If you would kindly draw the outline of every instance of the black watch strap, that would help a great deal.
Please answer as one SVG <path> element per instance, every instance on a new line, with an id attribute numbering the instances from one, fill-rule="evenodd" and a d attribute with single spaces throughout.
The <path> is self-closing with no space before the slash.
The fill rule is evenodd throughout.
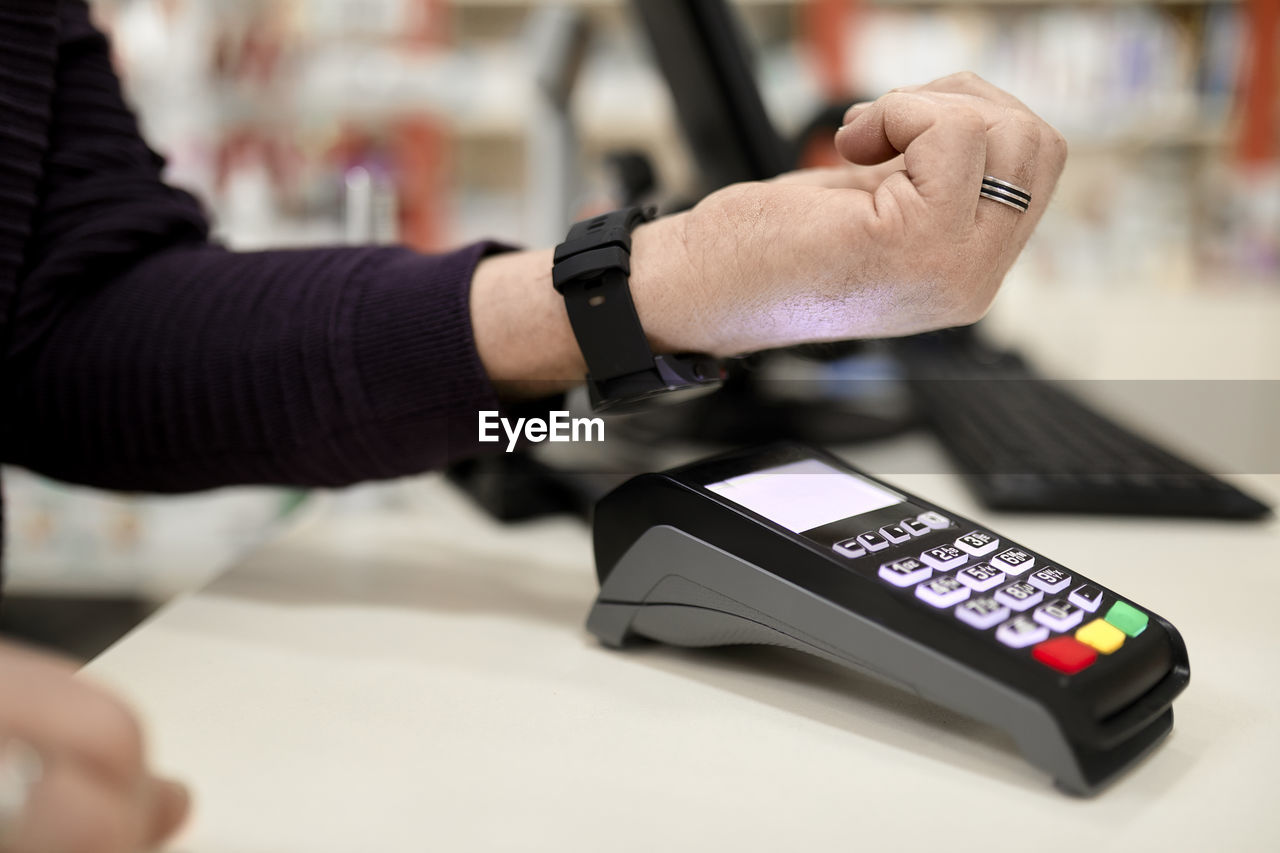
<path id="1" fill-rule="evenodd" d="M 654 358 L 633 302 L 629 286 L 631 231 L 653 217 L 639 206 L 615 211 L 576 223 L 555 251 L 552 283 L 564 298 L 569 319 L 592 378 L 598 382 L 654 368 Z"/>
<path id="2" fill-rule="evenodd" d="M 653 218 L 653 210 L 631 206 L 576 223 L 554 253 L 553 285 L 564 298 L 569 319 L 588 368 L 587 385 L 593 408 L 598 411 L 625 411 L 637 409 L 656 396 L 680 390 L 711 390 L 720 385 L 723 373 L 718 362 L 708 356 L 654 356 L 633 303 L 629 283 L 632 230 Z"/>

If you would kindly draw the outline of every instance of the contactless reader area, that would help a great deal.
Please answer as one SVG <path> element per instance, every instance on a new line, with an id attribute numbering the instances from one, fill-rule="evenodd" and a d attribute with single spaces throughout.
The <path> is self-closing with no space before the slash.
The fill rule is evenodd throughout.
<path id="1" fill-rule="evenodd" d="M 1094 792 L 1156 744 L 1172 726 L 1171 702 L 1190 678 L 1185 646 L 1172 624 L 1089 576 L 999 532 L 859 472 L 833 456 L 801 445 L 785 444 L 735 453 L 630 481 L 600 501 L 595 518 L 596 555 L 602 589 L 587 626 L 609 646 L 642 637 L 687 647 L 762 642 L 800 649 L 907 687 L 928 698 L 1011 732 L 1027 759 L 1051 772 L 1060 786 L 1077 794 Z"/>

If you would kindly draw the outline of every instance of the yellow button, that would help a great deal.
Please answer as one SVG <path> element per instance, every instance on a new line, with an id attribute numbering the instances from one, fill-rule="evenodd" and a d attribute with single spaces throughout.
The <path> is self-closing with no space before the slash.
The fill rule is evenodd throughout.
<path id="1" fill-rule="evenodd" d="M 1124 632 L 1102 619 L 1095 619 L 1078 630 L 1075 635 L 1076 639 L 1092 647 L 1102 654 L 1109 654 L 1120 648 L 1126 639 Z"/>

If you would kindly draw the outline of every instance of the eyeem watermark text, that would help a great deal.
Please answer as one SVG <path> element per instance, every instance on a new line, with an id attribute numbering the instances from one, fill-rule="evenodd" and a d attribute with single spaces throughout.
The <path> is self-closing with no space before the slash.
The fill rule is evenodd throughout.
<path id="1" fill-rule="evenodd" d="M 483 443 L 493 443 L 501 441 L 504 434 L 507 442 L 506 452 L 513 452 L 521 437 L 531 442 L 538 443 L 543 441 L 560 442 L 596 442 L 604 440 L 604 421 L 600 418 L 571 418 L 569 411 L 551 411 L 548 419 L 536 418 L 519 418 L 514 421 L 501 417 L 498 411 L 478 411 L 478 440 Z"/>

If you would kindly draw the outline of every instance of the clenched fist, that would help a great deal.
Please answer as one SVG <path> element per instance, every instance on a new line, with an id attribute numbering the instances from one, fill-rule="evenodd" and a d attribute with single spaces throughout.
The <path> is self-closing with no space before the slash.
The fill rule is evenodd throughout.
<path id="1" fill-rule="evenodd" d="M 901 335 L 975 322 L 986 312 L 1002 280 L 1038 223 L 1063 168 L 1067 150 L 1062 136 L 1017 99 L 970 73 L 949 76 L 924 86 L 899 89 L 850 109 L 834 139 L 838 152 L 857 167 L 792 174 L 774 181 L 733 185 L 710 195 L 688 213 L 638 229 L 633 279 L 651 256 L 653 275 L 645 278 L 635 297 L 645 329 L 660 347 L 728 354 L 812 341 Z M 1026 213 L 978 196 L 985 174 L 1030 190 L 1032 201 Z"/>

